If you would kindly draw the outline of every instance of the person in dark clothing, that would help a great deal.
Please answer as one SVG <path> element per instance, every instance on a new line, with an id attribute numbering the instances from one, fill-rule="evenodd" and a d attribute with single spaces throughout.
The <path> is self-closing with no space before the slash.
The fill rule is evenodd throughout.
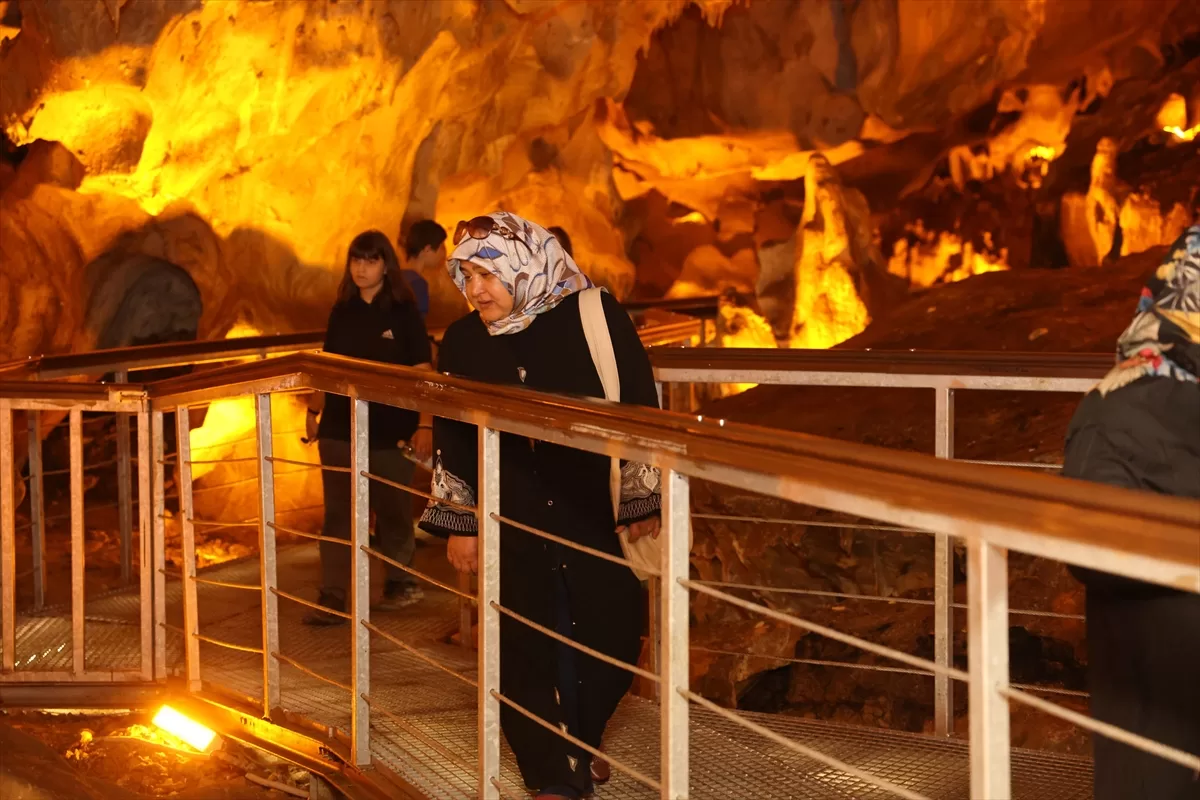
<path id="1" fill-rule="evenodd" d="M 558 241 L 562 249 L 570 256 L 574 259 L 573 246 L 571 240 L 565 229 L 559 226 L 552 226 L 547 231 L 554 236 Z"/>
<path id="2" fill-rule="evenodd" d="M 375 230 L 358 235 L 350 245 L 338 298 L 330 316 L 323 349 L 327 352 L 362 359 L 431 369 L 431 349 L 426 330 L 407 283 L 401 278 L 396 253 L 385 235 Z M 368 407 L 369 459 L 371 473 L 405 486 L 412 478 L 414 465 L 403 449 L 411 446 L 412 456 L 423 462 L 431 456 L 431 423 L 413 411 L 372 403 Z M 374 481 L 370 489 L 370 505 L 376 516 L 376 532 L 380 551 L 400 564 L 410 564 L 415 546 L 411 501 L 403 490 Z M 350 399 L 344 396 L 316 394 L 310 402 L 307 430 L 310 439 L 317 438 L 321 464 L 330 467 L 349 467 L 351 455 Z M 320 544 L 322 571 L 321 606 L 345 612 L 351 567 L 349 547 L 324 540 Z M 325 511 L 323 536 L 350 540 L 351 484 L 349 473 L 325 470 L 322 474 Z M 379 611 L 393 610 L 419 602 L 423 594 L 411 575 L 389 564 L 383 598 L 371 607 Z M 346 622 L 342 617 L 319 611 L 305 617 L 306 624 L 331 625 Z"/>
<path id="3" fill-rule="evenodd" d="M 1065 453 L 1065 476 L 1174 496 L 1200 498 L 1200 286 L 1200 226 L 1192 226 L 1177 242 L 1142 292 L 1135 319 L 1118 340 L 1119 363 L 1081 403 L 1069 427 Z M 1200 754 L 1200 596 L 1090 570 L 1074 569 L 1087 588 L 1086 603 L 1089 683 L 1092 717 L 1185 751 Z M 1200 779 L 1194 771 L 1100 735 L 1093 735 L 1095 800 L 1193 800 L 1200 797 Z M 1197 548 L 1200 553 L 1200 522 L 1197 518 Z"/>
<path id="4" fill-rule="evenodd" d="M 428 283 L 424 276 L 425 270 L 445 269 L 447 232 L 434 220 L 421 220 L 414 223 L 404 238 L 405 244 L 406 266 L 402 274 L 412 291 L 419 310 L 423 317 L 428 315 L 430 308 L 430 296 Z"/>
<path id="5" fill-rule="evenodd" d="M 448 327 L 439 352 L 438 370 L 474 379 L 569 395 L 604 397 L 603 384 L 591 357 L 580 315 L 580 293 L 593 285 L 548 231 L 515 215 L 499 212 L 461 224 L 448 265 L 453 280 L 477 310 Z M 501 436 L 501 514 L 507 518 L 614 556 L 622 556 L 621 532 L 632 540 L 658 534 L 660 505 L 658 470 L 639 463 L 623 464 L 620 502 L 615 514 L 610 488 L 610 460 L 599 455 L 510 435 Z M 551 542 L 506 524 L 501 526 L 501 603 L 507 608 L 621 661 L 634 664 L 640 651 L 641 586 L 631 569 Z M 501 617 L 501 691 L 511 700 L 597 749 L 607 723 L 631 683 L 631 674 L 557 642 L 511 618 Z M 473 507 L 477 493 L 477 427 L 438 418 L 434 428 L 435 459 L 433 495 L 420 523 L 426 531 L 448 537 L 447 557 L 462 572 L 478 570 L 477 516 L 437 500 Z M 606 764 L 504 705 L 500 721 L 527 787 L 543 798 L 580 798 L 608 777 Z M 611 294 L 600 299 L 614 351 L 623 403 L 658 407 L 652 368 L 632 321 Z"/>

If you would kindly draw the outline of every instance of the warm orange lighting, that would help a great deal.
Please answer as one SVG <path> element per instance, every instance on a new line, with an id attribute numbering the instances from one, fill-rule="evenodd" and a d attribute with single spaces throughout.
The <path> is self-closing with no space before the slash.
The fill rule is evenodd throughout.
<path id="1" fill-rule="evenodd" d="M 906 226 L 906 235 L 895 242 L 892 255 L 888 262 L 888 271 L 892 274 L 905 278 L 915 287 L 925 288 L 935 284 L 956 282 L 977 275 L 1009 269 L 1007 248 L 999 248 L 998 254 L 989 232 L 982 235 L 982 246 L 977 249 L 970 240 L 964 241 L 953 232 L 926 230 L 921 219 L 913 224 Z"/>
<path id="2" fill-rule="evenodd" d="M 1178 139 L 1182 141 L 1193 141 L 1200 133 L 1200 123 L 1185 130 L 1179 126 L 1168 126 L 1163 128 L 1164 131 L 1172 134 Z"/>
<path id="3" fill-rule="evenodd" d="M 216 738 L 216 733 L 202 725 L 190 719 L 169 706 L 164 705 L 153 719 L 153 724 L 181 740 L 200 752 L 206 752 Z"/>
<path id="4" fill-rule="evenodd" d="M 1041 159 L 1047 161 L 1052 161 L 1057 157 L 1058 151 L 1053 147 L 1037 145 L 1030 148 L 1028 152 L 1029 159 Z"/>

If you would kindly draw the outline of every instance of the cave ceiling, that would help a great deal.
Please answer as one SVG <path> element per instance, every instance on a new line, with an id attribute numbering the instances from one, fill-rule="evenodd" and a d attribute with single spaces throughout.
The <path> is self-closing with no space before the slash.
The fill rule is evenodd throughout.
<path id="1" fill-rule="evenodd" d="M 1158 116 L 1169 95 L 1182 98 L 1181 130 L 1197 124 L 1200 4 L 1185 0 L 984 0 L 968 3 L 915 0 L 611 0 L 603 3 L 560 0 L 8 0 L 0 3 L 0 121 L 8 153 L 0 168 L 0 326 L 19 332 L 0 348 L 0 358 L 89 347 L 86 266 L 116 247 L 167 260 L 188 270 L 205 299 L 200 335 L 220 335 L 241 317 L 268 331 L 321 325 L 346 243 L 359 231 L 375 227 L 394 236 L 408 220 L 432 216 L 451 229 L 457 220 L 500 207 L 568 228 L 585 269 L 621 295 L 665 293 L 678 282 L 703 292 L 729 284 L 752 292 L 771 282 L 764 248 L 795 240 L 777 260 L 793 279 L 859 287 L 862 325 L 878 300 L 867 297 L 864 263 L 884 270 L 889 245 L 870 244 L 879 217 L 951 169 L 978 179 L 1041 165 L 1040 182 L 1086 192 L 1093 155 L 1106 135 L 1121 152 L 1162 128 Z M 771 321 L 780 337 L 796 340 L 799 305 L 783 303 L 788 312 Z M 842 239 L 796 234 L 804 219 L 843 230 Z M 435 313 L 457 314 L 456 300 L 445 285 L 435 286 Z"/>

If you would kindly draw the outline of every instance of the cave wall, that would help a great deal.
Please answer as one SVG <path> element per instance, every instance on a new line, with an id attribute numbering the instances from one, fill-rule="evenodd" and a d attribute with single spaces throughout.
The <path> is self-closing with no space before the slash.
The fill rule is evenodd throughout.
<path id="1" fill-rule="evenodd" d="M 1184 91 L 1184 122 L 1196 115 L 1194 90 L 1164 85 L 1161 76 L 1193 60 L 1200 10 L 1185 0 L 934 3 L 917 0 L 702 0 L 534 1 L 244 0 L 19 0 L 9 0 L 0 37 L 0 116 L 7 157 L 0 168 L 2 322 L 18 332 L 0 351 L 0 358 L 89 347 L 81 299 L 70 297 L 87 265 L 113 249 L 165 259 L 189 270 L 205 298 L 200 336 L 220 335 L 242 317 L 264 332 L 321 326 L 348 239 L 371 226 L 395 236 L 408 221 L 432 215 L 450 229 L 460 219 L 499 206 L 569 229 L 584 268 L 619 294 L 747 290 L 764 283 L 760 253 L 802 236 L 811 155 L 821 153 L 841 177 L 861 239 L 906 196 L 925 187 L 955 147 L 980 147 L 992 175 L 1025 165 L 1032 147 L 1055 155 L 1047 181 L 1065 192 L 1053 169 L 1088 165 L 1103 125 L 1114 126 L 1122 149 L 1146 133 L 1166 91 Z M 879 311 L 868 288 L 888 273 L 874 246 L 852 267 L 864 316 L 852 302 L 854 320 L 822 319 L 825 329 L 854 331 Z M 443 273 L 430 274 L 439 325 L 464 309 Z M 25 168 L 36 142 L 62 143 L 53 163 Z M 765 303 L 792 309 L 799 296 L 794 277 Z M 791 322 L 781 313 L 768 321 L 785 338 Z M 1137 246 L 1154 244 L 1156 227 L 1148 225 Z M 1129 93 L 1147 100 L 1130 113 Z M 894 236 L 917 240 L 903 223 Z"/>
<path id="2" fill-rule="evenodd" d="M 651 32 L 680 13 L 685 2 L 591 4 L 442 2 L 153 2 L 149 0 L 22 0 L 20 34 L 0 44 L 0 121 L 15 144 L 47 139 L 63 143 L 84 168 L 80 197 L 32 196 L 4 202 L 6 240 L 0 272 L 21 288 L 51 283 L 64 299 L 81 268 L 121 234 L 141 229 L 157 214 L 193 213 L 211 227 L 220 243 L 216 280 L 238 290 L 265 330 L 320 326 L 332 282 L 305 273 L 338 273 L 345 246 L 357 232 L 374 227 L 396 236 L 405 217 L 434 215 L 450 228 L 459 218 L 500 206 L 569 228 L 585 266 L 601 281 L 624 293 L 632 286 L 633 271 L 615 224 L 618 203 L 610 191 L 606 151 L 588 127 L 595 99 L 623 94 Z M 36 346 L 59 350 L 86 344 L 77 336 L 26 335 L 0 357 L 24 355 Z M 21 318 L 17 326 L 78 331 L 83 317 L 74 300 L 65 300 L 52 322 Z M 237 311 L 205 292 L 207 314 L 202 333 L 214 334 L 233 323 Z M 64 238 L 33 219 L 39 216 L 79 220 Z M 75 230 L 99 218 L 105 230 Z M 68 257 L 49 256 L 48 250 L 79 250 Z M 728 3 L 707 2 L 714 15 Z M 51 282 L 33 276 L 57 272 Z"/>

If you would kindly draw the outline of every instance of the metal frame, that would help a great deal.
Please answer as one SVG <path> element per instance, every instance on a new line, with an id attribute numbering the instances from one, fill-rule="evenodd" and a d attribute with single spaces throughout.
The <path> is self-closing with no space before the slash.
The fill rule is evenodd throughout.
<path id="1" fill-rule="evenodd" d="M 259 522 L 260 578 L 262 618 L 263 686 L 262 710 L 264 718 L 270 719 L 275 709 L 281 707 L 281 684 L 279 663 L 275 655 L 280 652 L 276 538 L 272 411 L 270 394 L 255 394 L 254 399 L 256 422 L 256 443 L 260 492 Z"/>
<path id="2" fill-rule="evenodd" d="M 689 795 L 688 775 L 689 771 L 688 702 L 690 656 L 689 647 L 689 592 L 682 582 L 689 578 L 690 552 L 690 505 L 689 478 L 673 470 L 667 470 L 662 474 L 664 541 L 662 547 L 661 606 L 660 616 L 666 632 L 661 639 L 661 718 L 660 733 L 662 798 L 685 800 Z"/>
<path id="3" fill-rule="evenodd" d="M 954 461 L 955 389 L 1072 392 L 1087 392 L 1112 364 L 1111 356 L 1050 354 L 966 353 L 765 350 L 703 351 L 661 348 L 652 351 L 656 380 L 662 383 L 751 383 L 803 386 L 926 388 L 934 390 L 935 457 Z M 934 651 L 936 664 L 949 667 L 954 661 L 953 542 L 948 534 L 934 534 Z M 934 721 L 936 735 L 953 736 L 953 682 L 944 674 L 934 674 Z M 667 391 L 673 399 L 691 395 L 670 384 Z M 937 372 L 933 369 L 956 369 L 956 374 Z"/>
<path id="4" fill-rule="evenodd" d="M 370 708 L 367 699 L 370 693 L 370 630 L 366 627 L 370 622 L 370 558 L 365 549 L 370 547 L 370 481 L 367 476 L 370 466 L 369 408 L 366 402 L 352 396 L 351 403 L 351 551 L 350 607 L 351 616 L 351 761 L 356 766 L 368 766 L 371 762 L 369 742 L 370 732 Z"/>
<path id="5" fill-rule="evenodd" d="M 498 782 L 500 775 L 500 613 L 497 608 L 500 601 L 500 441 L 499 431 L 482 425 L 479 429 L 478 479 L 479 561 L 478 601 L 479 605 L 478 688 L 478 746 L 480 756 L 478 794 L 479 800 L 497 800 L 500 796 Z"/>
<path id="6" fill-rule="evenodd" d="M 180 506 L 182 576 L 185 649 L 185 678 L 188 691 L 197 693 L 201 688 L 199 625 L 197 597 L 194 510 L 192 487 L 190 417 L 186 405 L 175 409 L 177 437 L 177 461 L 176 482 L 179 490 Z"/>
<path id="7" fill-rule="evenodd" d="M 8 399 L 0 399 L 0 580 L 2 584 L 0 598 L 0 615 L 2 619 L 2 632 L 0 642 L 3 651 L 2 670 L 7 673 L 12 672 L 15 666 L 16 569 L 15 562 L 15 494 L 13 417 L 11 403 Z"/>

